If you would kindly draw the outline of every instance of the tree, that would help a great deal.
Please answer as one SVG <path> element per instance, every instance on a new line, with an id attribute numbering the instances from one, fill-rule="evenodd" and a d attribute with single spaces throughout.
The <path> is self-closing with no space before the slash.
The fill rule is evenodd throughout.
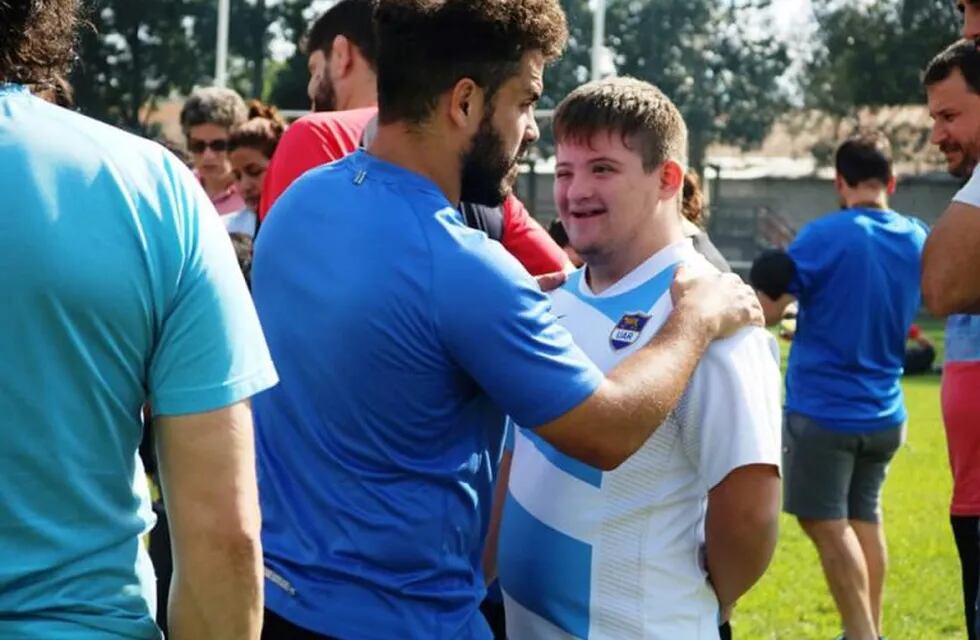
<path id="1" fill-rule="evenodd" d="M 269 97 L 270 102 L 284 109 L 309 109 L 310 101 L 307 95 L 307 88 L 309 76 L 307 58 L 299 45 L 309 26 L 312 16 L 306 2 L 292 0 L 281 3 L 280 24 L 283 36 L 296 46 L 296 50 L 279 70 L 273 82 Z"/>
<path id="2" fill-rule="evenodd" d="M 958 20 L 954 3 L 947 0 L 874 0 L 869 4 L 840 3 L 815 8 L 818 25 L 818 43 L 812 59 L 806 66 L 804 78 L 805 100 L 808 105 L 841 117 L 853 115 L 862 107 L 878 107 L 922 102 L 924 95 L 919 75 L 932 56 L 957 38 Z"/>
<path id="3" fill-rule="evenodd" d="M 89 115 L 135 131 L 142 131 L 145 127 L 140 118 L 141 108 L 176 88 L 187 92 L 197 79 L 205 75 L 202 57 L 198 55 L 188 17 L 199 11 L 203 0 L 95 0 L 80 38 L 79 61 L 71 77 L 79 106 Z"/>
<path id="4" fill-rule="evenodd" d="M 697 170 L 702 169 L 707 148 L 713 141 L 748 146 L 761 142 L 774 120 L 786 110 L 787 98 L 780 82 L 789 62 L 785 44 L 760 29 L 751 27 L 751 18 L 769 8 L 769 0 L 688 0 L 681 2 L 670 0 L 611 0 L 608 13 L 609 43 L 616 54 L 620 73 L 653 82 L 671 98 L 684 116 L 690 132 L 690 165 Z"/>

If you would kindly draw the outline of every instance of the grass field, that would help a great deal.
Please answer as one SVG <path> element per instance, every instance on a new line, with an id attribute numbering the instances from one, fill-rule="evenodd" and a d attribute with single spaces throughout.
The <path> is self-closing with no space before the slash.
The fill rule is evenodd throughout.
<path id="1" fill-rule="evenodd" d="M 891 561 L 884 601 L 884 631 L 890 640 L 927 640 L 966 637 L 962 616 L 959 565 L 947 518 L 951 483 L 939 406 L 939 376 L 907 378 L 904 385 L 910 418 L 907 442 L 897 455 L 885 484 L 883 506 Z M 733 620 L 735 636 L 744 639 L 832 640 L 840 631 L 839 620 L 823 578 L 816 552 L 795 521 L 783 515 L 779 544 L 772 564 L 766 576 L 739 604 Z M 933 321 L 922 326 L 941 350 L 942 327 Z"/>

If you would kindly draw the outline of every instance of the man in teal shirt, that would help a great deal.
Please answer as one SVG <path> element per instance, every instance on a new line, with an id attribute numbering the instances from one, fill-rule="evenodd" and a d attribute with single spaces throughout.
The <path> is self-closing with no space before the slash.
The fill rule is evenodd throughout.
<path id="1" fill-rule="evenodd" d="M 33 97 L 26 87 L 42 85 L 70 59 L 78 0 L 0 2 L 0 187 L 5 203 L 0 218 L 0 288 L 4 300 L 0 323 L 0 638 L 160 638 L 154 619 L 155 579 L 140 538 L 154 523 L 137 449 L 142 435 L 141 408 L 152 405 L 174 541 L 176 573 L 170 617 L 170 630 L 179 637 L 257 638 L 262 604 L 259 523 L 248 397 L 276 383 L 276 375 L 230 244 L 215 211 L 189 171 L 163 148 Z"/>

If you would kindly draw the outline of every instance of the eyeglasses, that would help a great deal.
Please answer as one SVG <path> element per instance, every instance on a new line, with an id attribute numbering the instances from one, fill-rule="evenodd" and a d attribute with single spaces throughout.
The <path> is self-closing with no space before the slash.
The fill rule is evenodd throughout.
<path id="1" fill-rule="evenodd" d="M 227 152 L 229 144 L 227 139 L 217 139 L 208 141 L 193 139 L 188 139 L 188 149 L 195 154 L 202 154 L 206 149 L 210 149 L 217 153 Z"/>

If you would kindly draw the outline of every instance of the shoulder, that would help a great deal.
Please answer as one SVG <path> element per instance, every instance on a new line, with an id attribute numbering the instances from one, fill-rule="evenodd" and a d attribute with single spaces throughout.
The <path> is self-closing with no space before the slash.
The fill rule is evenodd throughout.
<path id="1" fill-rule="evenodd" d="M 740 377 L 750 380 L 757 376 L 778 375 L 780 356 L 778 345 L 774 337 L 766 330 L 754 326 L 742 330 L 731 337 L 713 342 L 706 351 L 695 375 L 722 375 L 729 378 Z M 762 382 L 762 378 L 757 379 Z"/>

